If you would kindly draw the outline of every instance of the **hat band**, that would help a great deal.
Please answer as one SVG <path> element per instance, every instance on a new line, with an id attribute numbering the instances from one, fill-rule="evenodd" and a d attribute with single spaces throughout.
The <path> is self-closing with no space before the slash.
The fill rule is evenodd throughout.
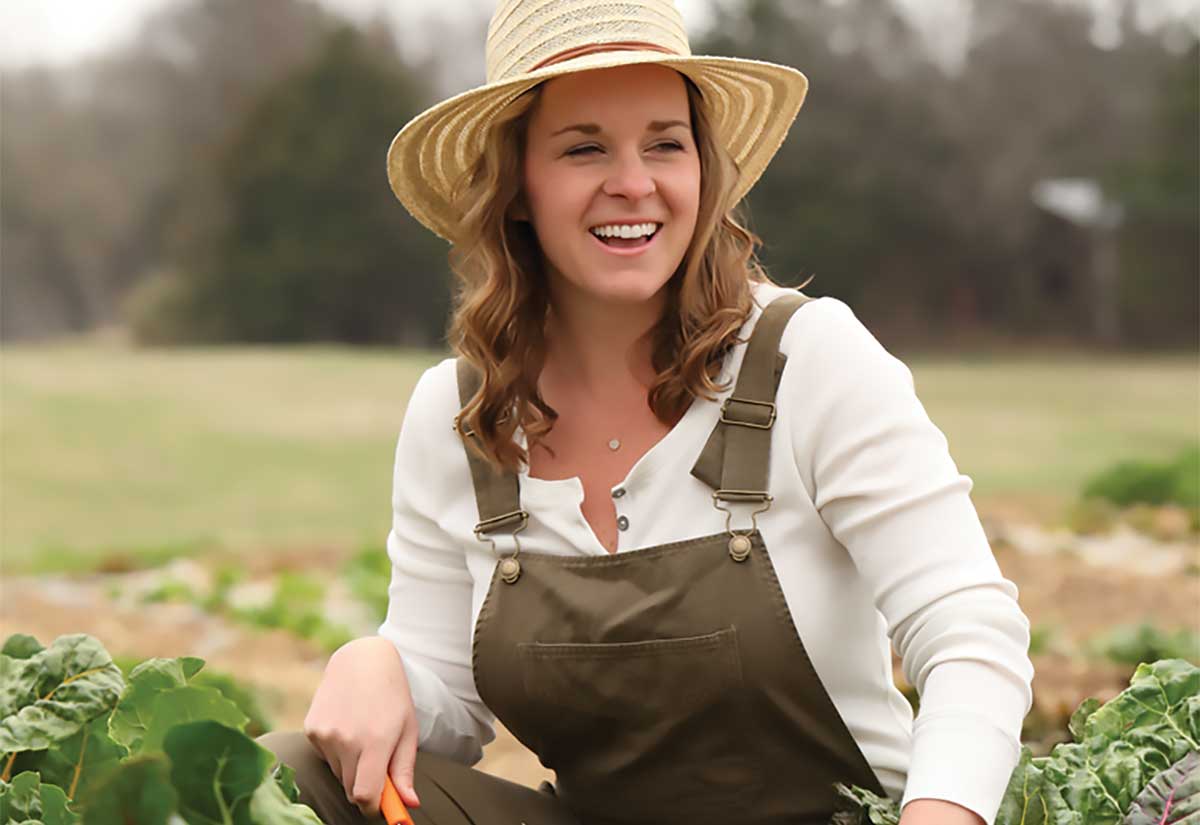
<path id="1" fill-rule="evenodd" d="M 679 53 L 656 44 L 636 41 L 622 41 L 612 43 L 592 44 L 575 47 L 558 53 L 538 63 L 527 71 L 531 72 L 552 65 L 594 53 L 610 51 L 642 51 L 649 50 L 677 56 Z"/>

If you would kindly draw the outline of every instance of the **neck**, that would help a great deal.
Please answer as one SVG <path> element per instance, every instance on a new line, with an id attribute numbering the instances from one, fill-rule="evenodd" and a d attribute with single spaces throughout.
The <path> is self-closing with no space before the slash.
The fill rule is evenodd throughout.
<path id="1" fill-rule="evenodd" d="M 556 385 L 570 387 L 582 395 L 611 403 L 613 399 L 646 392 L 656 374 L 652 364 L 653 339 L 651 334 L 665 308 L 666 294 L 665 288 L 648 301 L 637 303 L 608 303 L 552 292 L 546 327 L 546 363 Z"/>

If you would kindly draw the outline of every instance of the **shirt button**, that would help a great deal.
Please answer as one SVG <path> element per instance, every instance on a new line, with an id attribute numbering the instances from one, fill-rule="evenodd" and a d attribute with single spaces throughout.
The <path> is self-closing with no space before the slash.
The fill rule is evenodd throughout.
<path id="1" fill-rule="evenodd" d="M 626 491 L 623 487 L 619 487 L 612 491 L 612 497 L 616 499 L 625 496 Z"/>
<path id="2" fill-rule="evenodd" d="M 629 521 L 627 517 L 622 514 L 617 520 L 617 525 L 619 530 L 624 531 L 628 529 L 629 525 Z"/>

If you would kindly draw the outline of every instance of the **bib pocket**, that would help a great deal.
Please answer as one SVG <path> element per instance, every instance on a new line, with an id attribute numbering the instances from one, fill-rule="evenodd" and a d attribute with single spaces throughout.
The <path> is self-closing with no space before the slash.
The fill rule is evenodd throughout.
<path id="1" fill-rule="evenodd" d="M 582 814 L 619 821 L 623 810 L 631 820 L 671 819 L 691 813 L 698 815 L 731 802 L 750 803 L 762 784 L 762 773 L 755 763 L 752 744 L 746 741 L 746 700 L 736 628 L 729 627 L 704 635 L 608 643 L 521 643 L 518 648 L 523 685 L 543 735 L 537 749 L 543 763 L 557 772 L 561 797 Z"/>

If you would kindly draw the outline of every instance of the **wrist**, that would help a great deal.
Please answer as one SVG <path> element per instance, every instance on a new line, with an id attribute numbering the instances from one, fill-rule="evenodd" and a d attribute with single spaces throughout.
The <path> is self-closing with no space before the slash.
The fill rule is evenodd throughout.
<path id="1" fill-rule="evenodd" d="M 984 819 L 970 809 L 955 803 L 938 799 L 923 798 L 910 801 L 903 809 L 899 825 L 987 825 Z"/>

